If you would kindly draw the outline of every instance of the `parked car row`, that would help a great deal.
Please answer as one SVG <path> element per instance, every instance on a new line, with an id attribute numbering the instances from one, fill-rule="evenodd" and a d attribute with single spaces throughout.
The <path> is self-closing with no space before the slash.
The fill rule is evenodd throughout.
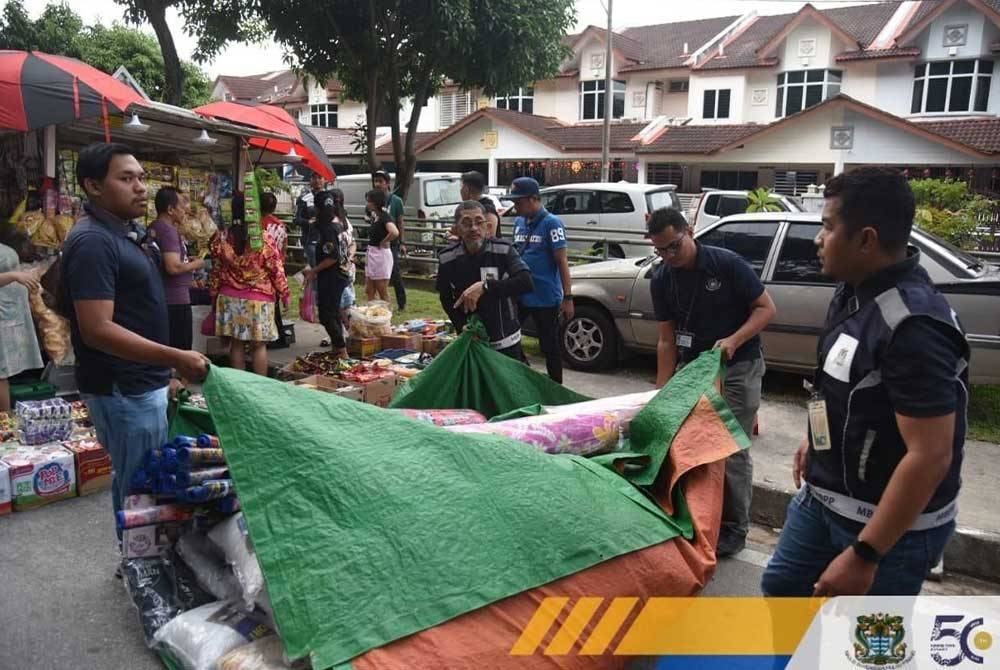
<path id="1" fill-rule="evenodd" d="M 766 363 L 771 368 L 801 373 L 813 371 L 818 341 L 835 284 L 822 274 L 814 242 L 822 224 L 817 214 L 780 212 L 736 215 L 715 222 L 694 233 L 700 243 L 727 248 L 743 256 L 761 278 L 777 306 L 777 316 L 762 335 Z M 625 259 L 572 267 L 575 316 L 563 326 L 561 341 L 564 359 L 574 369 L 595 370 L 611 367 L 628 351 L 655 352 L 659 331 L 648 284 L 661 260 L 650 254 L 643 259 Z M 975 383 L 1000 384 L 1000 267 L 977 260 L 924 231 L 914 229 L 910 242 L 921 251 L 921 263 L 939 290 L 945 294 L 966 330 L 972 350 L 971 380 Z"/>

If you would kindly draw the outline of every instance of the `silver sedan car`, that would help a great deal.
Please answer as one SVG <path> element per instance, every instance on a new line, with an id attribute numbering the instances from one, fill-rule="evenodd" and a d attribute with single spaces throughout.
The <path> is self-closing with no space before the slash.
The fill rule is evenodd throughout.
<path id="1" fill-rule="evenodd" d="M 777 306 L 777 316 L 762 335 L 765 358 L 770 368 L 800 373 L 811 373 L 816 363 L 817 343 L 834 290 L 834 282 L 821 274 L 814 241 L 822 223 L 818 214 L 779 212 L 737 215 L 720 220 L 694 234 L 704 244 L 727 248 L 743 256 L 760 276 Z M 576 314 L 562 329 L 561 342 L 564 359 L 574 369 L 595 370 L 612 366 L 628 351 L 655 352 L 659 329 L 653 308 L 648 284 L 661 259 L 651 256 L 641 259 L 623 259 L 573 267 L 571 271 Z M 922 264 L 939 290 L 945 294 L 967 332 L 972 351 L 970 370 L 972 383 L 1000 384 L 1000 267 L 987 264 L 916 228 L 909 242 L 921 251 Z"/>

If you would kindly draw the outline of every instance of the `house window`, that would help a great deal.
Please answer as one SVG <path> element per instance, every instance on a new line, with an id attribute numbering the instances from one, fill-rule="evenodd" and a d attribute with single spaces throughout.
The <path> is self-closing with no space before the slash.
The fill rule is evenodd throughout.
<path id="1" fill-rule="evenodd" d="M 916 66 L 911 107 L 911 113 L 978 112 L 987 111 L 990 88 L 990 82 L 994 64 L 993 60 L 957 60 L 952 61 L 924 63 Z"/>
<path id="2" fill-rule="evenodd" d="M 682 80 L 670 80 L 668 86 L 668 93 L 684 93 L 689 91 L 689 80 L 684 79 Z"/>
<path id="3" fill-rule="evenodd" d="M 449 127 L 474 111 L 474 99 L 470 91 L 453 91 L 440 94 L 440 125 L 442 128 Z"/>
<path id="4" fill-rule="evenodd" d="M 497 97 L 496 102 L 496 108 L 522 112 L 529 114 L 533 114 L 533 101 L 534 91 L 533 87 L 520 87 L 507 96 Z"/>
<path id="5" fill-rule="evenodd" d="M 728 119 L 730 115 L 730 107 L 731 89 L 721 89 L 719 90 L 705 90 L 703 100 L 703 119 Z"/>
<path id="6" fill-rule="evenodd" d="M 779 73 L 777 81 L 776 106 L 776 117 L 780 118 L 796 113 L 819 103 L 840 93 L 842 78 L 842 70 L 833 70 L 815 69 Z"/>
<path id="7" fill-rule="evenodd" d="M 225 92 L 223 96 L 224 101 L 232 101 L 233 97 L 231 93 L 229 92 Z"/>
<path id="8" fill-rule="evenodd" d="M 604 79 L 581 82 L 580 109 L 580 120 L 599 120 L 604 118 L 605 96 L 604 97 L 605 85 Z M 614 89 L 612 103 L 612 118 L 622 118 L 624 114 L 626 85 L 625 81 L 613 80 Z"/>
<path id="9" fill-rule="evenodd" d="M 701 187 L 706 188 L 726 190 L 751 190 L 757 188 L 758 182 L 758 174 L 756 170 L 748 171 L 720 170 L 702 170 L 701 175 Z"/>
<path id="10" fill-rule="evenodd" d="M 315 104 L 310 106 L 310 125 L 316 127 L 337 128 L 337 104 Z"/>

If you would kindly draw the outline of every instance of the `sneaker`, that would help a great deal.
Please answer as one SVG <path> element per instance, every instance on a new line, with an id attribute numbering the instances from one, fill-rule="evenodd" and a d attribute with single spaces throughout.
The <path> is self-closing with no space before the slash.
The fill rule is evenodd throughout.
<path id="1" fill-rule="evenodd" d="M 322 347 L 326 347 L 331 346 L 331 341 L 328 339 L 323 338 L 325 339 L 321 340 L 320 345 Z"/>
<path id="2" fill-rule="evenodd" d="M 744 549 L 746 544 L 746 539 L 742 537 L 720 537 L 716 552 L 717 558 L 724 558 L 734 556 Z"/>

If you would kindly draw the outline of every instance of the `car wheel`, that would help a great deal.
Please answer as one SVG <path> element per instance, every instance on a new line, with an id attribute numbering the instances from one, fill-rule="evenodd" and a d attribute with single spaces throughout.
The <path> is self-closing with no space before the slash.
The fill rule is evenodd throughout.
<path id="1" fill-rule="evenodd" d="M 608 247 L 608 259 L 621 259 L 625 258 L 625 253 L 622 247 L 617 244 L 610 244 Z M 604 249 L 603 244 L 595 243 L 592 247 L 592 251 L 596 256 L 601 257 L 603 254 Z"/>
<path id="2" fill-rule="evenodd" d="M 584 371 L 594 371 L 608 368 L 617 360 L 616 339 L 617 335 L 612 321 L 603 310 L 592 305 L 576 305 L 574 317 L 567 322 L 562 329 L 560 341 L 564 360 L 574 369 Z"/>

